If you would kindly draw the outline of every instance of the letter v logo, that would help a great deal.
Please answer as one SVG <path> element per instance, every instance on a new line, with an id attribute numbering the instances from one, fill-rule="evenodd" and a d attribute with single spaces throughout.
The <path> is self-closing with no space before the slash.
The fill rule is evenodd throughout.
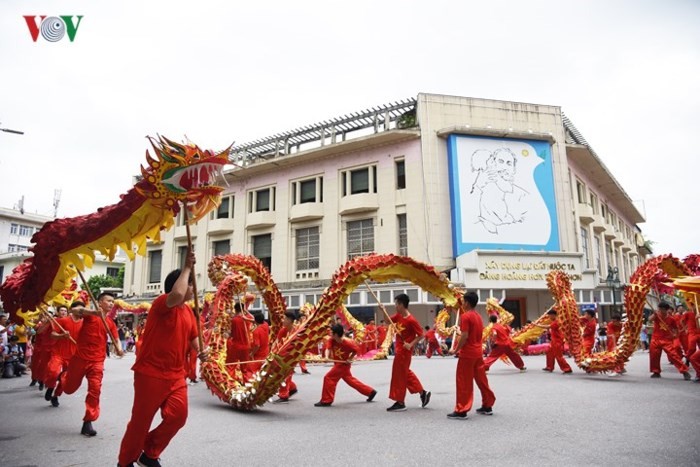
<path id="1" fill-rule="evenodd" d="M 39 26 L 36 22 L 36 16 L 23 16 L 26 22 L 31 36 L 33 41 L 36 42 L 38 38 L 39 30 Z M 42 22 L 47 16 L 39 16 Z"/>
<path id="2" fill-rule="evenodd" d="M 66 32 L 68 36 L 70 41 L 73 42 L 82 18 L 82 14 L 77 16 L 78 19 L 76 24 L 74 25 L 72 20 L 73 16 L 69 16 L 60 16 L 66 25 Z"/>

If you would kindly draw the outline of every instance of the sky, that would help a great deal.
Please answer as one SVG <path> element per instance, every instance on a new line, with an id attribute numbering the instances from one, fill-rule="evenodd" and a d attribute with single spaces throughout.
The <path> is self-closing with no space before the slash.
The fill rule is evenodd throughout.
<path id="1" fill-rule="evenodd" d="M 694 0 L 610 0 L 370 1 L 269 1 L 264 2 L 133 0 L 0 0 L 0 127 L 21 130 L 24 136 L 0 132 L 0 206 L 12 208 L 23 195 L 25 211 L 53 216 L 55 190 L 61 190 L 58 217 L 80 216 L 116 202 L 131 187 L 148 147 L 146 136 L 160 134 L 179 141 L 186 137 L 203 148 L 222 149 L 232 142 L 242 143 L 377 105 L 412 97 L 421 92 L 515 101 L 560 106 L 648 219 L 640 226 L 657 253 L 698 254 L 695 186 L 700 170 L 700 155 L 693 142 L 700 126 L 700 4 Z M 83 16 L 72 41 L 46 42 L 40 34 L 34 43 L 24 15 Z"/>

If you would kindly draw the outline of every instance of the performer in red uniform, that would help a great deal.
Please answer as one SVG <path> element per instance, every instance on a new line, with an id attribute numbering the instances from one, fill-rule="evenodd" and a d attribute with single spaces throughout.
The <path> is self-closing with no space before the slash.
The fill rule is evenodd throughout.
<path id="1" fill-rule="evenodd" d="M 278 393 L 278 398 L 273 403 L 287 403 L 292 395 L 297 394 L 297 388 L 292 378 L 293 370 L 285 380 Z M 293 330 L 296 313 L 291 310 L 287 310 L 283 319 L 283 324 L 278 332 L 277 341 L 281 343 Z"/>
<path id="2" fill-rule="evenodd" d="M 42 317 L 34 328 L 35 332 L 33 347 L 32 351 L 31 368 L 32 383 L 29 386 L 33 386 L 35 382 L 39 382 L 39 389 L 43 391 L 48 363 L 51 357 L 54 342 L 51 338 L 51 324 L 48 318 Z M 64 311 L 66 307 L 62 307 Z"/>
<path id="3" fill-rule="evenodd" d="M 654 327 L 649 353 L 651 378 L 659 378 L 661 371 L 660 362 L 662 351 L 666 353 L 668 358 L 683 376 L 685 380 L 690 380 L 691 376 L 686 365 L 682 362 L 681 357 L 676 351 L 673 346 L 673 340 L 678 332 L 676 325 L 676 320 L 668 313 L 672 308 L 670 304 L 664 301 L 660 301 L 657 311 L 651 317 Z"/>
<path id="4" fill-rule="evenodd" d="M 365 328 L 365 342 L 367 351 L 376 350 L 378 347 L 377 339 L 378 337 L 377 327 L 373 319 L 369 321 L 369 322 Z"/>
<path id="5" fill-rule="evenodd" d="M 444 356 L 438 340 L 437 341 L 436 332 L 434 328 L 432 330 L 429 326 L 425 326 L 425 338 L 427 342 L 426 354 L 426 358 L 430 358 L 435 351 L 439 356 Z"/>
<path id="6" fill-rule="evenodd" d="M 85 402 L 86 407 L 81 434 L 89 437 L 97 435 L 91 423 L 98 419 L 100 411 L 99 401 L 104 370 L 104 361 L 106 357 L 107 332 L 100 316 L 100 311 L 87 309 L 83 306 L 78 306 L 71 309 L 72 313 L 84 318 L 78 337 L 76 354 L 70 359 L 68 370 L 62 373 L 54 394 L 57 398 L 63 393 L 72 394 L 81 386 L 83 378 L 87 378 L 88 390 Z M 105 315 L 112 309 L 114 302 L 114 296 L 108 292 L 103 292 L 98 296 L 97 305 Z M 112 319 L 105 319 L 113 336 L 117 336 L 118 332 Z M 119 345 L 115 345 L 117 355 L 121 357 L 123 353 Z"/>
<path id="7" fill-rule="evenodd" d="M 584 315 L 581 319 L 581 323 L 584 327 L 582 334 L 584 352 L 587 354 L 591 354 L 595 345 L 595 338 L 597 325 L 597 321 L 595 318 L 595 310 L 586 310 Z"/>
<path id="8" fill-rule="evenodd" d="M 682 319 L 683 325 L 687 331 L 688 340 L 687 351 L 687 357 L 689 361 L 694 354 L 700 353 L 700 331 L 698 321 L 700 317 L 691 304 L 691 308 L 684 312 Z M 700 377 L 700 374 L 696 375 Z"/>
<path id="9" fill-rule="evenodd" d="M 453 412 L 446 416 L 451 419 L 460 420 L 467 419 L 467 414 L 473 404 L 473 385 L 475 381 L 482 397 L 482 406 L 475 412 L 485 415 L 491 415 L 496 398 L 489 385 L 483 358 L 482 343 L 483 325 L 482 318 L 476 313 L 475 308 L 478 302 L 478 295 L 473 292 L 467 292 L 464 296 L 465 307 L 466 311 L 460 316 L 460 328 L 461 334 L 458 342 L 454 348 L 450 350 L 450 354 L 457 354 L 459 358 L 456 373 L 456 404 Z"/>
<path id="10" fill-rule="evenodd" d="M 607 323 L 606 329 L 607 339 L 607 351 L 612 352 L 614 351 L 617 345 L 617 342 L 621 334 L 622 329 L 622 325 L 621 318 L 619 314 L 615 314 L 611 317 L 611 321 Z M 610 376 L 617 376 L 622 374 L 626 372 L 623 365 L 615 368 L 613 372 Z"/>
<path id="11" fill-rule="evenodd" d="M 343 337 L 344 331 L 342 325 L 335 324 L 331 328 L 332 334 L 331 338 L 327 340 L 325 351 L 329 358 L 335 360 L 333 367 L 324 377 L 321 401 L 315 404 L 316 407 L 326 407 L 331 406 L 334 400 L 335 393 L 338 382 L 341 379 L 351 387 L 367 397 L 367 402 L 372 402 L 378 391 L 363 383 L 352 375 L 351 370 L 351 359 L 359 352 L 359 348 L 357 344 L 351 340 Z"/>
<path id="12" fill-rule="evenodd" d="M 187 375 L 186 377 L 190 380 L 190 384 L 194 384 L 198 383 L 197 374 L 197 363 L 199 359 L 199 353 L 197 348 L 192 347 L 191 346 L 186 354 L 186 371 Z M 204 322 L 203 314 L 200 314 L 200 321 L 203 328 Z M 196 314 L 192 310 L 194 320 L 196 320 Z"/>
<path id="13" fill-rule="evenodd" d="M 564 374 L 571 374 L 572 370 L 563 355 L 564 345 L 563 336 L 559 328 L 559 324 L 556 318 L 557 313 L 555 309 L 550 309 L 547 313 L 551 320 L 550 325 L 544 325 L 534 324 L 537 326 L 549 330 L 550 334 L 550 346 L 546 354 L 546 366 L 542 371 L 553 372 L 555 367 L 555 360 Z"/>
<path id="14" fill-rule="evenodd" d="M 381 320 L 379 325 L 377 328 L 377 344 L 378 348 L 380 348 L 384 342 L 386 338 L 387 332 L 388 334 L 388 329 L 384 320 Z"/>
<path id="15" fill-rule="evenodd" d="M 491 353 L 484 359 L 484 364 L 487 372 L 491 365 L 499 359 L 502 355 L 506 355 L 511 361 L 521 372 L 525 372 L 526 368 L 522 359 L 514 350 L 515 344 L 509 335 L 511 331 L 510 327 L 499 324 L 497 315 L 490 315 L 489 320 L 492 324 L 492 333 L 491 337 L 493 342 Z"/>
<path id="16" fill-rule="evenodd" d="M 431 393 L 425 390 L 416 375 L 410 370 L 413 348 L 423 335 L 423 330 L 418 322 L 408 310 L 410 300 L 407 294 L 399 294 L 395 298 L 396 313 L 390 318 L 396 330 L 395 353 L 392 368 L 392 376 L 390 386 L 389 398 L 396 402 L 386 410 L 391 412 L 406 411 L 405 397 L 407 389 L 411 394 L 419 393 L 422 407 L 426 407 L 430 400 Z"/>
<path id="17" fill-rule="evenodd" d="M 201 359 L 206 359 L 206 350 L 200 353 L 195 315 L 186 302 L 194 296 L 190 275 L 195 262 L 195 255 L 189 250 L 183 269 L 170 272 L 164 282 L 165 293 L 157 298 L 150 309 L 143 342 L 132 369 L 134 373 L 134 399 L 131 417 L 122 440 L 119 455 L 119 465 L 127 466 L 135 462 L 142 466 L 160 466 L 158 458 L 176 434 L 186 423 L 188 412 L 188 388 L 185 378 L 185 357 L 190 348 L 197 349 Z M 160 409 L 162 421 L 157 427 L 149 431 L 155 414 Z"/>
<path id="18" fill-rule="evenodd" d="M 68 365 L 76 350 L 76 344 L 71 341 L 71 338 L 77 342 L 80 330 L 82 326 L 82 320 L 71 313 L 70 316 L 66 316 L 66 306 L 61 306 L 57 311 L 57 316 L 56 323 L 62 327 L 63 331 L 55 324 L 52 329 L 51 337 L 54 341 L 52 352 L 48 363 L 44 382 L 47 389 L 44 397 L 46 401 L 50 401 L 53 407 L 59 407 L 58 397 L 52 395 L 56 386 L 59 375 L 68 368 Z M 81 301 L 75 301 L 70 308 L 86 305 Z"/>
<path id="19" fill-rule="evenodd" d="M 251 371 L 256 372 L 260 370 L 263 364 L 262 360 L 266 359 L 269 354 L 270 350 L 269 342 L 270 338 L 270 329 L 262 313 L 258 311 L 253 313 L 254 318 L 257 325 L 253 331 L 253 342 L 251 350 L 251 359 L 257 361 L 250 364 Z"/>
<path id="20" fill-rule="evenodd" d="M 239 365 L 234 364 L 238 362 L 245 362 L 250 360 L 250 355 L 251 345 L 249 331 L 249 323 L 253 318 L 244 317 L 242 304 L 236 303 L 234 306 L 234 314 L 230 324 L 230 336 L 227 343 L 227 356 L 226 361 L 228 370 L 231 375 L 235 375 L 236 366 L 239 366 L 244 379 L 249 379 L 252 373 L 247 363 L 243 363 Z"/>

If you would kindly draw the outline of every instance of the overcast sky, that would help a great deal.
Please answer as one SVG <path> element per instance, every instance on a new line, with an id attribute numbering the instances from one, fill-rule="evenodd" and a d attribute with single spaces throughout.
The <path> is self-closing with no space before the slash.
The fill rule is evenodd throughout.
<path id="1" fill-rule="evenodd" d="M 241 143 L 379 104 L 416 96 L 423 92 L 560 105 L 649 220 L 641 226 L 646 237 L 656 243 L 656 253 L 671 252 L 681 257 L 698 251 L 697 179 L 700 172 L 699 151 L 694 145 L 700 125 L 700 2 L 695 0 L 497 1 L 291 1 L 239 2 L 204 0 L 180 2 L 161 0 L 0 0 L 0 126 L 25 131 L 23 136 L 0 132 L 0 206 L 13 207 L 24 194 L 25 211 L 53 215 L 54 189 L 63 190 L 57 215 L 64 217 L 86 214 L 118 201 L 145 160 L 146 135 L 162 134 L 179 141 L 185 136 L 202 147 L 220 149 L 235 141 Z M 33 41 L 23 15 L 84 15 L 73 41 Z"/>

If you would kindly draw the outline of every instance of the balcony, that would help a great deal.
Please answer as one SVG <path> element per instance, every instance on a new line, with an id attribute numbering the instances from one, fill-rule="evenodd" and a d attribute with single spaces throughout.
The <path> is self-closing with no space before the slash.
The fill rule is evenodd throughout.
<path id="1" fill-rule="evenodd" d="M 185 225 L 180 226 L 176 226 L 174 229 L 174 240 L 180 240 L 187 239 L 187 229 Z M 191 235 L 193 239 L 197 236 L 197 226 L 190 226 Z"/>
<path id="2" fill-rule="evenodd" d="M 379 209 L 378 195 L 374 193 L 360 193 L 362 194 L 357 194 L 346 196 L 340 199 L 339 215 L 345 215 L 360 212 L 371 211 L 375 211 Z"/>
<path id="3" fill-rule="evenodd" d="M 593 216 L 594 220 L 593 219 L 592 225 L 594 232 L 598 233 L 605 232 L 607 229 L 603 218 L 602 215 L 598 214 L 594 214 Z"/>
<path id="4" fill-rule="evenodd" d="M 578 203 L 578 214 L 580 221 L 583 225 L 587 225 L 593 223 L 595 219 L 592 207 L 586 203 Z"/>
<path id="5" fill-rule="evenodd" d="M 216 219 L 210 220 L 207 227 L 207 231 L 209 235 L 223 235 L 232 233 L 234 230 L 234 219 L 228 218 L 222 218 L 220 219 Z"/>
<path id="6" fill-rule="evenodd" d="M 311 220 L 319 219 L 323 218 L 323 205 L 319 202 L 310 202 L 308 203 L 303 203 L 297 204 L 291 207 L 289 215 L 289 222 L 301 222 Z"/>
<path id="7" fill-rule="evenodd" d="M 253 229 L 271 227 L 275 225 L 276 221 L 276 213 L 273 211 L 260 211 L 256 212 L 247 214 L 246 229 Z"/>

